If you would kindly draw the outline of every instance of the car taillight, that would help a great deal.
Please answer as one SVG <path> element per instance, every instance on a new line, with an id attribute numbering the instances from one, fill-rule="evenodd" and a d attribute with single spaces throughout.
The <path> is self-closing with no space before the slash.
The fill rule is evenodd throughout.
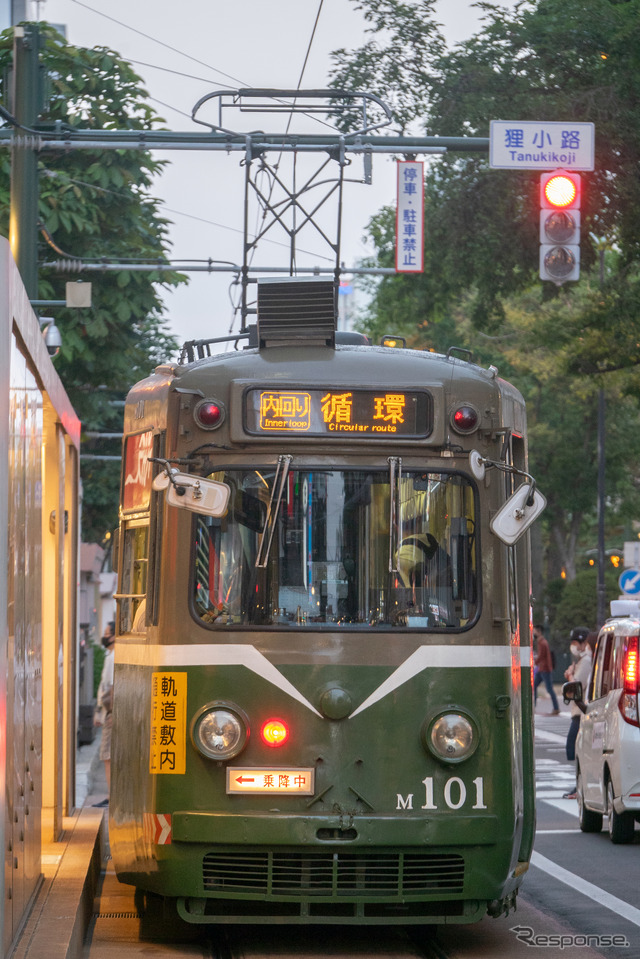
<path id="1" fill-rule="evenodd" d="M 639 642 L 638 637 L 630 637 L 626 648 L 623 665 L 623 689 L 619 704 L 620 711 L 625 721 L 636 726 L 640 726 L 638 707 L 638 695 L 640 683 Z"/>

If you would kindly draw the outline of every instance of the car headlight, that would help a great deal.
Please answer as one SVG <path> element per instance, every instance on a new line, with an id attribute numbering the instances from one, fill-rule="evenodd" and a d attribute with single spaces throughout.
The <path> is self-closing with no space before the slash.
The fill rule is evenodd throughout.
<path id="1" fill-rule="evenodd" d="M 249 735 L 249 726 L 247 720 L 242 711 L 227 704 L 209 704 L 199 711 L 192 724 L 192 738 L 195 746 L 206 757 L 221 760 L 227 760 L 234 757 L 240 753 L 244 747 Z"/>
<path id="2" fill-rule="evenodd" d="M 426 745 L 436 758 L 450 762 L 459 762 L 469 757 L 476 749 L 478 742 L 478 735 L 473 723 L 465 716 L 457 712 L 447 712 L 440 715 L 427 726 L 426 733 Z"/>

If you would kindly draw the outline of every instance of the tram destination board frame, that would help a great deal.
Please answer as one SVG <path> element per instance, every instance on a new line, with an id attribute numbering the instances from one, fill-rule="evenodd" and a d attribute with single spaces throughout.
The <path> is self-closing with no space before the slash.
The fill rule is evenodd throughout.
<path id="1" fill-rule="evenodd" d="M 247 433 L 254 436 L 289 436 L 296 435 L 308 437 L 369 439 L 373 437 L 422 438 L 429 436 L 433 428 L 433 400 L 426 390 L 407 390 L 384 387 L 379 389 L 296 387 L 283 389 L 267 387 L 252 387 L 244 393 L 244 426 Z"/>

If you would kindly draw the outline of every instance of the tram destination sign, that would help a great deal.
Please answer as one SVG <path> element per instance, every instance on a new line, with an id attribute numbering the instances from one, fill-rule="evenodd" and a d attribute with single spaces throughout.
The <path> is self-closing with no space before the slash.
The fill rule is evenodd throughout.
<path id="1" fill-rule="evenodd" d="M 590 171 L 594 169 L 595 128 L 593 123 L 568 121 L 512 121 L 492 120 L 490 124 L 490 167 L 500 169 L 544 170 L 559 168 L 578 171 Z"/>
<path id="2" fill-rule="evenodd" d="M 378 436 L 413 437 L 426 437 L 432 429 L 432 409 L 431 398 L 427 392 L 390 389 L 367 390 L 326 388 L 282 389 L 248 389 L 245 395 L 245 429 L 251 435 L 291 435 L 333 437 L 349 436 L 355 439 L 365 439 Z"/>

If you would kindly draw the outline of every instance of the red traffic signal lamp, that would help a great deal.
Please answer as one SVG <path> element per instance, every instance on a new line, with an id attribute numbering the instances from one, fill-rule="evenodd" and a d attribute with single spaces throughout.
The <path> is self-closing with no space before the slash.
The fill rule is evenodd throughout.
<path id="1" fill-rule="evenodd" d="M 561 285 L 568 281 L 577 281 L 580 273 L 580 224 L 581 178 L 579 174 L 563 170 L 556 170 L 540 175 L 540 255 L 539 272 L 540 278 Z"/>

